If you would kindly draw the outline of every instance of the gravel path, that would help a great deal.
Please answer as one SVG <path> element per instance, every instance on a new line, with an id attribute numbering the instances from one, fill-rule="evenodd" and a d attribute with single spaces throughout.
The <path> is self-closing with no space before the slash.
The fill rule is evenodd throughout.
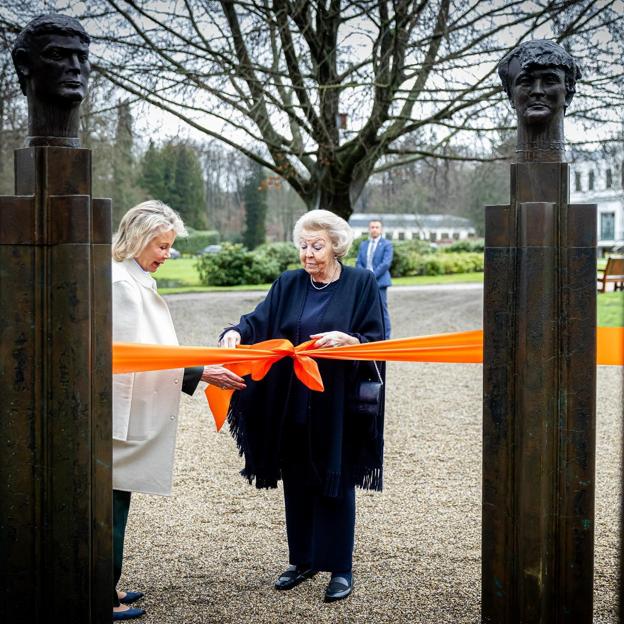
<path id="1" fill-rule="evenodd" d="M 144 624 L 247 623 L 379 623 L 466 624 L 479 622 L 480 566 L 481 395 L 482 373 L 480 365 L 389 363 L 385 466 L 385 488 L 383 494 L 358 491 L 353 595 L 345 601 L 326 606 L 321 600 L 328 575 L 320 575 L 288 593 L 272 590 L 272 582 L 287 562 L 281 491 L 256 491 L 237 474 L 242 464 L 228 431 L 217 434 L 201 391 L 191 398 L 183 396 L 173 498 L 135 495 L 131 507 L 124 574 L 120 587 L 146 591 Z M 597 479 L 595 623 L 615 623 L 619 450 L 623 376 L 617 367 L 598 368 Z M 482 294 L 480 287 L 454 288 L 395 288 L 388 293 L 395 337 L 481 328 Z M 221 328 L 255 306 L 263 293 L 219 293 L 168 297 L 181 344 L 213 344 Z"/>

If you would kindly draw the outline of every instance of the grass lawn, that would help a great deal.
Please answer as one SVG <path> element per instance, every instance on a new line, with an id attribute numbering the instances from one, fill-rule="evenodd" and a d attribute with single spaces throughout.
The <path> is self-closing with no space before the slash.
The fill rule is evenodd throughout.
<path id="1" fill-rule="evenodd" d="M 227 290 L 267 290 L 271 284 L 249 285 L 230 287 L 207 287 L 201 285 L 195 268 L 195 258 L 182 258 L 174 260 L 169 260 L 162 266 L 154 276 L 159 285 L 159 293 L 164 294 L 169 294 L 187 292 L 203 292 Z M 442 284 L 453 283 L 483 282 L 483 273 L 463 273 L 450 275 L 402 277 L 393 279 L 393 284 L 398 286 L 411 285 Z"/>
<path id="2" fill-rule="evenodd" d="M 155 274 L 161 294 L 169 294 L 190 292 L 235 291 L 249 291 L 268 290 L 271 284 L 248 285 L 228 287 L 208 287 L 200 285 L 195 266 L 195 258 L 182 258 L 167 261 Z M 618 292 L 598 293 L 598 326 L 624 326 L 624 292 Z M 397 278 L 393 279 L 393 285 L 398 286 L 460 283 L 478 283 L 483 281 L 483 273 L 464 273 L 460 274 L 433 276 L 420 276 Z"/>
<path id="3" fill-rule="evenodd" d="M 598 293 L 598 299 L 597 322 L 598 326 L 624 326 L 624 291 L 614 292 Z"/>

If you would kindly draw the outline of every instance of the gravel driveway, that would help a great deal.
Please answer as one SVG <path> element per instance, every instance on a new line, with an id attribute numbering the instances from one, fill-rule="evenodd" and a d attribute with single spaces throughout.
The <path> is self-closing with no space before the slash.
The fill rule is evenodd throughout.
<path id="1" fill-rule="evenodd" d="M 281 491 L 257 491 L 237 475 L 242 461 L 227 430 L 217 434 L 201 390 L 182 400 L 174 494 L 171 498 L 135 495 L 130 509 L 124 574 L 120 587 L 145 591 L 143 624 L 245 623 L 383 623 L 464 624 L 479 622 L 480 578 L 481 383 L 481 365 L 390 363 L 388 369 L 384 493 L 358 492 L 353 595 L 345 601 L 328 605 L 321 602 L 328 575 L 320 575 L 287 593 L 272 590 L 273 581 L 288 562 Z M 615 367 L 599 367 L 598 390 L 595 623 L 616 623 L 615 610 L 620 444 L 622 408 L 622 370 Z M 395 337 L 481 328 L 482 288 L 476 286 L 391 288 L 388 296 Z M 221 328 L 249 310 L 264 296 L 260 293 L 218 293 L 167 297 L 181 344 L 213 345 Z"/>

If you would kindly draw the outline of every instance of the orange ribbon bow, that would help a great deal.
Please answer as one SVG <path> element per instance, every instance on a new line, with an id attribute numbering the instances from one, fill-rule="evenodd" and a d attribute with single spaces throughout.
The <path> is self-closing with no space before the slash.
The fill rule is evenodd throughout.
<path id="1" fill-rule="evenodd" d="M 241 376 L 249 375 L 256 381 L 263 378 L 274 363 L 285 357 L 291 357 L 294 362 L 294 371 L 298 379 L 312 390 L 323 391 L 324 387 L 315 358 L 345 360 L 481 363 L 483 356 L 483 332 L 479 330 L 389 340 L 332 348 L 314 348 L 315 341 L 308 341 L 297 346 L 284 339 L 269 340 L 252 345 L 240 345 L 235 349 L 230 349 L 125 343 L 114 343 L 113 348 L 113 373 L 136 372 L 218 364 Z M 597 327 L 597 363 L 605 365 L 624 365 L 624 327 Z M 218 431 L 223 426 L 233 390 L 207 385 L 206 394 Z"/>

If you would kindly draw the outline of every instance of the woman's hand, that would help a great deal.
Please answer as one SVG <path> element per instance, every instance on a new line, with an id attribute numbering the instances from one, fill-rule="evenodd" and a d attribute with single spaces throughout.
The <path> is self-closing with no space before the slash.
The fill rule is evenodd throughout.
<path id="1" fill-rule="evenodd" d="M 241 390 L 246 387 L 244 379 L 240 377 L 231 371 L 224 367 L 219 365 L 209 365 L 204 367 L 204 369 L 201 380 L 221 388 L 226 389 Z"/>
<path id="2" fill-rule="evenodd" d="M 311 335 L 310 338 L 315 340 L 315 348 L 327 348 L 359 344 L 359 340 L 356 338 L 350 335 L 340 331 L 329 331 Z"/>
<path id="3" fill-rule="evenodd" d="M 224 348 L 234 348 L 241 343 L 241 336 L 237 331 L 233 330 L 228 330 L 222 337 L 219 343 L 219 347 Z"/>

